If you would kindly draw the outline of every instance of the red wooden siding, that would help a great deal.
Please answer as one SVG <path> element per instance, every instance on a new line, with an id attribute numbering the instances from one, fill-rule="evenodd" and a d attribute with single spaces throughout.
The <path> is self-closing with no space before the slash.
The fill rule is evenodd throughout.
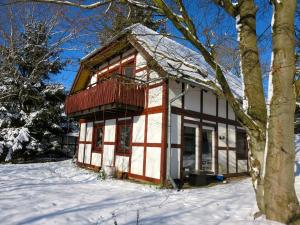
<path id="1" fill-rule="evenodd" d="M 144 107 L 145 98 L 145 94 L 144 87 L 135 83 L 130 83 L 126 82 L 122 79 L 118 78 L 111 78 L 100 83 L 90 88 L 79 92 L 73 95 L 67 96 L 65 103 L 65 110 L 66 114 L 69 114 L 81 111 L 90 109 L 104 105 L 116 103 L 121 104 L 139 107 L 140 108 Z"/>

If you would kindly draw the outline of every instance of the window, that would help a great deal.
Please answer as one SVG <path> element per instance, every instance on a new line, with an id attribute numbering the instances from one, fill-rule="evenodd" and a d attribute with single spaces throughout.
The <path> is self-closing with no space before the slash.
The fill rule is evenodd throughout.
<path id="1" fill-rule="evenodd" d="M 127 77 L 134 77 L 134 63 L 129 63 L 131 64 L 128 64 L 124 66 L 122 66 L 122 74 Z"/>
<path id="2" fill-rule="evenodd" d="M 131 148 L 131 125 L 120 124 L 122 125 L 118 125 L 118 149 L 117 147 L 118 152 L 123 153 L 129 153 L 129 152 Z"/>
<path id="3" fill-rule="evenodd" d="M 95 151 L 101 151 L 103 147 L 104 133 L 103 126 L 97 126 L 96 128 L 95 126 L 94 141 L 94 145 Z"/>
<path id="4" fill-rule="evenodd" d="M 237 159 L 247 159 L 248 156 L 247 151 L 247 146 L 246 133 L 244 132 L 238 131 L 237 134 Z"/>

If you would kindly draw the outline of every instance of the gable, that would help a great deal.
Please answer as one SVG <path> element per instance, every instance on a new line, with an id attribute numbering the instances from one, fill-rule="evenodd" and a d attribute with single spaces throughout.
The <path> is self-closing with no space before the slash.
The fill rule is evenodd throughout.
<path id="1" fill-rule="evenodd" d="M 80 67 L 73 83 L 72 87 L 69 94 L 73 94 L 84 89 L 87 85 L 91 76 L 95 71 L 97 66 L 111 58 L 130 47 L 131 46 L 127 39 L 128 38 L 123 38 L 119 40 L 118 40 L 91 53 L 84 58 L 83 59 L 80 64 Z"/>
<path id="2" fill-rule="evenodd" d="M 127 28 L 114 38 L 107 45 L 92 52 L 82 59 L 80 68 L 72 87 L 71 94 L 84 89 L 89 81 L 91 75 L 94 71 L 95 66 L 100 64 L 109 58 L 123 51 L 130 46 L 134 47 L 146 59 L 148 66 L 162 76 L 170 76 L 176 79 L 181 79 L 202 85 L 212 90 L 212 87 L 208 84 L 212 82 L 219 85 L 216 79 L 214 70 L 208 65 L 201 54 L 190 49 L 175 41 L 152 30 L 140 24 L 136 24 Z M 240 99 L 243 96 L 241 79 L 230 73 L 231 72 L 224 71 L 226 79 L 232 91 L 236 98 Z"/>

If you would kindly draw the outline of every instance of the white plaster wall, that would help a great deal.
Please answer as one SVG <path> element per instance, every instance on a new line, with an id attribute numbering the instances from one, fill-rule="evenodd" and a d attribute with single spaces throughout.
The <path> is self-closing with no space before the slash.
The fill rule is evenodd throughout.
<path id="1" fill-rule="evenodd" d="M 92 76 L 90 80 L 90 84 L 95 84 L 97 81 L 97 74 L 96 74 Z"/>
<path id="2" fill-rule="evenodd" d="M 236 145 L 236 131 L 235 126 L 229 125 L 228 126 L 228 143 L 229 147 L 235 147 Z"/>
<path id="3" fill-rule="evenodd" d="M 162 113 L 158 113 L 154 114 L 149 114 L 148 116 L 148 120 L 147 137 L 147 142 L 150 143 L 161 143 L 162 129 Z"/>
<path id="4" fill-rule="evenodd" d="M 135 74 L 136 78 L 139 79 L 146 81 L 147 79 L 147 70 L 142 70 L 144 71 L 141 71 Z"/>
<path id="5" fill-rule="evenodd" d="M 143 175 L 143 169 L 144 151 L 144 147 L 133 146 L 132 148 L 131 165 L 131 172 L 132 174 Z"/>
<path id="6" fill-rule="evenodd" d="M 105 124 L 104 141 L 107 142 L 114 142 L 115 140 L 116 124 L 116 120 L 114 119 L 110 119 L 112 120 L 107 120 L 106 119 Z"/>
<path id="7" fill-rule="evenodd" d="M 185 101 L 184 105 L 185 109 L 191 110 L 193 111 L 200 112 L 201 110 L 201 89 L 198 87 L 193 87 L 195 88 L 190 88 L 184 96 Z"/>
<path id="8" fill-rule="evenodd" d="M 181 116 L 176 114 L 171 114 L 171 143 L 174 144 L 180 144 L 181 142 Z"/>
<path id="9" fill-rule="evenodd" d="M 157 147 L 147 147 L 146 152 L 146 174 L 144 174 L 148 177 L 159 179 L 160 179 L 160 172 L 161 154 L 161 148 Z"/>
<path id="10" fill-rule="evenodd" d="M 148 64 L 147 63 L 146 61 L 140 53 L 137 53 L 136 58 L 136 69 L 139 69 L 144 67 Z"/>
<path id="11" fill-rule="evenodd" d="M 149 75 L 149 79 L 151 80 L 156 79 L 160 77 L 158 73 L 152 70 L 150 70 Z M 161 82 L 159 81 L 155 82 L 152 83 L 154 83 Z"/>
<path id="12" fill-rule="evenodd" d="M 162 104 L 163 88 L 164 87 L 161 86 L 157 87 L 149 89 L 148 100 L 148 108 L 157 106 L 161 106 Z"/>
<path id="13" fill-rule="evenodd" d="M 180 178 L 180 160 L 181 150 L 178 148 L 172 148 L 171 151 L 171 174 L 172 178 L 177 179 L 175 178 Z"/>
<path id="14" fill-rule="evenodd" d="M 218 104 L 218 116 L 224 118 L 226 118 L 226 100 L 224 99 L 219 99 Z"/>
<path id="15" fill-rule="evenodd" d="M 231 106 L 229 104 L 228 107 L 228 118 L 232 120 L 235 120 L 235 114 Z"/>
<path id="16" fill-rule="evenodd" d="M 173 80 L 169 80 L 169 99 L 171 99 L 178 95 L 182 92 L 182 83 L 179 83 Z M 181 98 L 177 99 L 176 101 L 172 102 L 172 106 L 175 106 L 180 108 L 182 107 L 182 103 Z"/>
<path id="17" fill-rule="evenodd" d="M 91 163 L 92 165 L 100 167 L 101 165 L 101 154 L 99 153 L 92 153 L 92 159 Z"/>
<path id="18" fill-rule="evenodd" d="M 238 171 L 239 173 L 243 172 L 247 172 L 247 160 L 238 160 Z"/>
<path id="19" fill-rule="evenodd" d="M 89 122 L 88 124 L 87 122 L 86 137 L 86 141 L 90 141 L 91 142 L 92 141 L 93 133 L 93 122 Z"/>
<path id="20" fill-rule="evenodd" d="M 218 126 L 218 135 L 220 137 L 217 137 L 218 139 L 219 145 L 221 147 L 226 147 L 226 139 L 227 141 L 226 132 L 226 124 L 219 123 Z M 221 136 L 225 137 L 225 139 L 220 139 Z"/>
<path id="21" fill-rule="evenodd" d="M 227 174 L 227 154 L 226 150 L 219 150 L 218 153 L 218 170 L 219 174 Z"/>
<path id="22" fill-rule="evenodd" d="M 116 156 L 116 158 L 115 165 L 117 170 L 123 172 L 128 172 L 129 164 L 129 157 L 121 156 Z"/>
<path id="23" fill-rule="evenodd" d="M 211 115 L 216 115 L 216 96 L 210 91 L 205 92 L 204 90 L 203 95 L 203 113 Z"/>
<path id="24" fill-rule="evenodd" d="M 112 166 L 114 161 L 114 145 L 104 145 L 103 152 L 103 166 Z"/>
<path id="25" fill-rule="evenodd" d="M 229 173 L 236 173 L 236 151 L 229 150 L 228 153 L 229 153 L 228 157 L 229 155 Z"/>
<path id="26" fill-rule="evenodd" d="M 78 162 L 82 163 L 84 158 L 84 144 L 79 144 L 78 155 Z"/>
<path id="27" fill-rule="evenodd" d="M 142 116 L 137 116 L 133 117 L 133 125 L 132 138 L 132 142 L 135 143 L 144 143 L 145 125 L 145 115 L 140 115 Z"/>
<path id="28" fill-rule="evenodd" d="M 85 141 L 86 131 L 86 123 L 81 123 L 80 126 L 80 141 Z"/>
<path id="29" fill-rule="evenodd" d="M 84 163 L 86 164 L 90 164 L 91 162 L 91 151 L 92 145 L 90 144 L 85 144 L 85 152 L 84 156 L 85 154 L 84 159 Z"/>

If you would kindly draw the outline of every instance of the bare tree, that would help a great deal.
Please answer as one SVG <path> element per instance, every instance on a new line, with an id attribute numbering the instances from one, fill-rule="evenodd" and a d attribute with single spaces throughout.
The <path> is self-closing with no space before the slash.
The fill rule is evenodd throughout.
<path id="1" fill-rule="evenodd" d="M 234 110 L 240 122 L 247 130 L 250 153 L 250 171 L 256 196 L 257 204 L 261 214 L 265 214 L 268 219 L 286 223 L 300 224 L 300 209 L 294 186 L 294 161 L 295 157 L 294 134 L 294 118 L 296 99 L 300 94 L 300 79 L 296 76 L 295 51 L 295 13 L 297 4 L 297 0 L 269 0 L 273 13 L 272 32 L 272 59 L 269 78 L 269 100 L 265 101 L 262 79 L 263 75 L 258 44 L 257 25 L 257 7 L 254 0 L 212 0 L 216 6 L 223 10 L 235 23 L 238 36 L 238 45 L 240 56 L 240 69 L 243 80 L 244 92 L 243 105 L 235 98 L 228 84 L 221 66 L 215 55 L 205 44 L 202 37 L 198 31 L 199 27 L 195 25 L 195 18 L 191 17 L 191 13 L 187 8 L 187 3 L 193 4 L 193 1 L 175 0 L 166 1 L 162 0 L 153 0 L 151 4 L 147 4 L 143 1 L 135 0 L 115 0 L 114 2 L 131 4 L 143 8 L 151 9 L 167 17 L 190 44 L 202 54 L 205 60 L 212 68 L 221 87 L 214 86 L 217 92 L 226 98 Z M 61 4 L 89 9 L 105 6 L 114 0 L 104 0 L 85 5 L 75 1 L 53 0 L 34 0 L 34 2 Z"/>

